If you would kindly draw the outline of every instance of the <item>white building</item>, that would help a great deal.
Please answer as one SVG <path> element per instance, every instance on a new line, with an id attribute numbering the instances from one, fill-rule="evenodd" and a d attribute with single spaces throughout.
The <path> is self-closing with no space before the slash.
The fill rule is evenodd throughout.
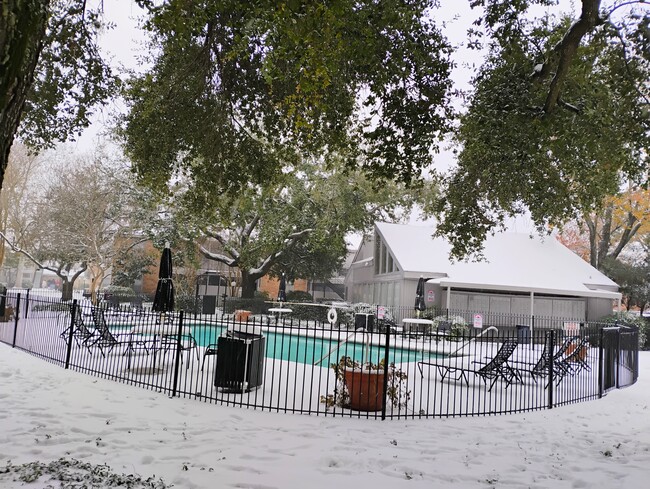
<path id="1" fill-rule="evenodd" d="M 424 226 L 376 223 L 373 235 L 362 242 L 345 279 L 347 299 L 352 302 L 362 302 L 391 306 L 413 306 L 418 279 L 422 276 L 426 278 L 425 302 L 428 307 L 437 307 L 444 310 L 482 313 L 490 318 L 491 323 L 499 322 L 499 317 L 517 315 L 548 319 L 557 318 L 585 321 L 595 320 L 612 313 L 613 301 L 619 301 L 621 296 L 617 284 L 575 254 L 551 236 L 543 238 L 514 233 L 502 233 L 488 238 L 485 244 L 484 261 L 451 262 L 449 256 L 451 245 L 442 238 L 432 238 L 434 227 Z"/>

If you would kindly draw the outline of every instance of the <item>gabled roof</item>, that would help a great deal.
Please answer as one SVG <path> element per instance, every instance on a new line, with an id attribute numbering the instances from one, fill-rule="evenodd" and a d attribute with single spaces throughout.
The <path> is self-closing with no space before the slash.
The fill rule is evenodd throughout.
<path id="1" fill-rule="evenodd" d="M 438 277 L 430 281 L 445 286 L 478 289 L 520 291 L 589 297 L 619 298 L 618 285 L 564 246 L 552 236 L 542 238 L 519 233 L 502 233 L 487 238 L 484 250 L 485 261 L 465 261 L 452 263 L 449 258 L 450 245 L 444 238 L 433 238 L 434 227 L 425 226 L 376 223 L 376 229 L 406 275 L 415 274 Z"/>

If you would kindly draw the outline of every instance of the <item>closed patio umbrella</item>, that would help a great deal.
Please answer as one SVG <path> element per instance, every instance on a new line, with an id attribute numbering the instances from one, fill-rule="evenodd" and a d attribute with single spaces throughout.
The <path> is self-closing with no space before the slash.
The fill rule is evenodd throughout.
<path id="1" fill-rule="evenodd" d="M 418 281 L 417 288 L 416 287 L 415 309 L 419 317 L 419 313 L 426 310 L 425 299 L 424 301 L 425 288 L 424 284 L 426 279 L 421 276 Z"/>
<path id="2" fill-rule="evenodd" d="M 156 291 L 152 308 L 153 311 L 163 312 L 173 311 L 174 307 L 174 289 L 172 279 L 172 258 L 171 251 L 169 247 L 169 243 L 166 243 L 165 247 L 162 252 L 159 271 L 159 277 Z"/>
<path id="3" fill-rule="evenodd" d="M 286 302 L 286 283 L 285 274 L 283 273 L 280 280 L 278 295 L 277 299 L 279 303 Z"/>

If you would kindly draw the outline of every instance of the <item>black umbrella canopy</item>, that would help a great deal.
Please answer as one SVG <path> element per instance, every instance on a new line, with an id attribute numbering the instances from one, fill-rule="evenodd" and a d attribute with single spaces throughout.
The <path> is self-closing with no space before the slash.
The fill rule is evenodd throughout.
<path id="1" fill-rule="evenodd" d="M 174 307 L 174 289 L 172 279 L 172 258 L 171 251 L 168 245 L 162 251 L 159 272 L 159 278 L 153 304 L 152 309 L 153 311 L 162 312 L 173 311 Z"/>
<path id="2" fill-rule="evenodd" d="M 425 290 L 425 283 L 426 279 L 424 277 L 420 277 L 416 288 L 415 309 L 417 311 L 425 311 L 426 307 L 424 299 Z"/>
<path id="3" fill-rule="evenodd" d="M 280 282 L 278 294 L 278 299 L 277 297 L 278 302 L 286 302 L 286 283 L 285 274 L 283 273 L 281 277 Z"/>

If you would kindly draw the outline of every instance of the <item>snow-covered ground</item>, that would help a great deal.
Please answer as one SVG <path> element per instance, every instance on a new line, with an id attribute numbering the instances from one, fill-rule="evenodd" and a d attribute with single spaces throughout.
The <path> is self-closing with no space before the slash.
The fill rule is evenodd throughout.
<path id="1" fill-rule="evenodd" d="M 635 386 L 609 393 L 603 400 L 575 404 L 552 410 L 506 416 L 395 421 L 321 417 L 262 412 L 181 399 L 69 371 L 0 344 L 0 488 L 112 487 L 104 463 L 112 469 L 114 485 L 121 481 L 124 487 L 164 487 L 189 488 L 239 487 L 244 488 L 393 488 L 397 487 L 516 488 L 646 488 L 650 468 L 650 352 L 640 353 L 640 378 Z M 96 482 L 51 481 L 48 472 L 55 468 L 58 474 L 85 475 Z M 26 484 L 17 479 L 21 476 L 35 481 Z M 134 476 L 117 478 L 121 473 Z M 49 464 L 62 458 L 67 461 Z"/>

